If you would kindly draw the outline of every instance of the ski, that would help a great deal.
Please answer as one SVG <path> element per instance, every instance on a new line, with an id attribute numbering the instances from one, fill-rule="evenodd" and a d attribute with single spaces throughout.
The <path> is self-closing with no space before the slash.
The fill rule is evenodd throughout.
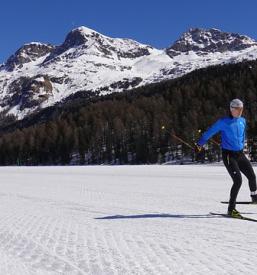
<path id="1" fill-rule="evenodd" d="M 245 220 L 248 221 L 257 222 L 257 219 L 255 219 L 247 217 L 241 215 L 241 217 L 233 217 L 227 214 L 220 213 L 210 212 L 210 214 L 216 216 L 214 215 L 219 216 L 220 216 L 233 219 Z"/>
<path id="2" fill-rule="evenodd" d="M 256 203 L 249 201 L 239 201 L 235 203 L 238 204 L 250 204 L 257 205 L 257 203 Z M 227 204 L 230 202 L 226 201 L 221 201 L 222 204 Z"/>

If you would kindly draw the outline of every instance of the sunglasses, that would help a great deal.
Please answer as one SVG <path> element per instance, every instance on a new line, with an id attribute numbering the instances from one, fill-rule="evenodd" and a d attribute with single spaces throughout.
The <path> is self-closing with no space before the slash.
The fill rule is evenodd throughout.
<path id="1" fill-rule="evenodd" d="M 243 110 L 243 107 L 230 107 L 230 109 L 239 110 Z"/>

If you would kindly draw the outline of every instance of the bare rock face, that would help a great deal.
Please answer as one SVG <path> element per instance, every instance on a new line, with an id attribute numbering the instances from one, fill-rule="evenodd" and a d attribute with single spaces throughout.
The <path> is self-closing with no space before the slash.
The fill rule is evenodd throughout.
<path id="1" fill-rule="evenodd" d="M 10 57 L 7 61 L 4 67 L 8 71 L 13 71 L 16 67 L 20 68 L 26 63 L 37 60 L 37 59 L 46 55 L 50 53 L 54 48 L 55 47 L 49 44 L 34 43 L 30 43 L 25 45 L 16 51 L 15 54 Z"/>
<path id="2" fill-rule="evenodd" d="M 257 45 L 257 42 L 246 36 L 233 33 L 222 32 L 222 31 L 215 29 L 211 29 L 207 30 L 198 28 L 192 28 L 187 32 L 182 35 L 180 39 L 175 42 L 172 46 L 167 49 L 167 54 L 171 57 L 178 55 L 185 52 L 193 51 L 198 54 L 202 55 L 215 52 L 238 51 Z"/>
<path id="3" fill-rule="evenodd" d="M 38 75 L 32 78 L 22 77 L 17 79 L 10 84 L 8 93 L 5 97 L 1 102 L 1 106 L 3 107 L 7 105 L 11 108 L 16 107 L 14 106 L 19 106 L 20 110 L 23 110 L 27 108 L 35 108 L 39 107 L 41 103 L 48 99 L 52 92 L 53 88 L 48 76 Z"/>

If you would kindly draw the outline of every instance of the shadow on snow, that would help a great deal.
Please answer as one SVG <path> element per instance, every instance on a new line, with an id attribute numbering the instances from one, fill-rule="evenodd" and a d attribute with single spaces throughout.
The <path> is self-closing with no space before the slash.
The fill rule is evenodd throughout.
<path id="1" fill-rule="evenodd" d="M 183 219 L 187 218 L 191 219 L 208 218 L 216 218 L 214 219 L 220 218 L 224 218 L 221 216 L 217 216 L 210 214 L 168 214 L 164 214 L 166 213 L 161 214 L 155 213 L 157 214 L 150 214 L 132 215 L 114 215 L 112 216 L 98 217 L 94 219 L 101 220 L 106 220 L 125 219 L 137 219 L 156 218 L 174 218 Z M 241 214 L 255 214 L 253 213 L 242 213 L 241 211 Z"/>
<path id="2" fill-rule="evenodd" d="M 176 214 L 142 214 L 140 215 L 119 215 L 100 217 L 94 219 L 102 219 L 106 220 L 117 219 L 132 219 L 157 218 L 214 218 L 216 217 L 210 214 L 198 215 L 194 215 Z"/>

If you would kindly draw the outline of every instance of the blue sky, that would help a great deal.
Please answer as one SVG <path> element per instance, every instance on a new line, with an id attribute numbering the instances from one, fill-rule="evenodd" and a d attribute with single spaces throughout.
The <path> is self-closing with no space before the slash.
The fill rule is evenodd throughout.
<path id="1" fill-rule="evenodd" d="M 150 0 L 95 0 L 91 1 L 83 0 L 8 0 L 1 2 L 0 29 L 0 63 L 5 62 L 7 58 L 25 43 L 33 41 L 45 42 L 57 45 L 62 43 L 67 33 L 74 28 L 83 25 L 96 30 L 108 36 L 115 37 L 124 37 L 134 39 L 140 42 L 159 48 L 169 47 L 180 35 L 191 27 L 216 28 L 229 32 L 234 32 L 247 35 L 257 40 L 257 18 L 256 14 L 257 6 L 257 1 L 253 0 L 244 1 L 242 0 L 175 0 L 160 0 L 156 1 Z"/>

